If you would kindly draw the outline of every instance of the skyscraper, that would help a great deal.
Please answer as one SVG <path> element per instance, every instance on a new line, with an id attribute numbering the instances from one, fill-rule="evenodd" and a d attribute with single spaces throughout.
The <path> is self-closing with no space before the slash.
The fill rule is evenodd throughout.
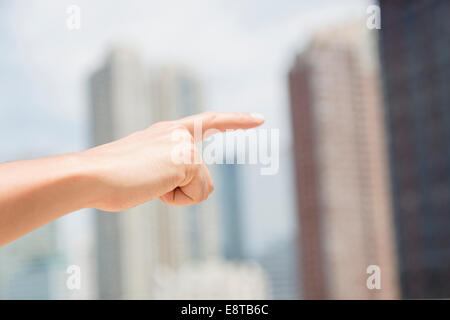
<path id="1" fill-rule="evenodd" d="M 100 298 L 145 298 L 150 296 L 150 289 L 153 256 L 155 243 L 152 238 L 152 219 L 154 215 L 150 213 L 155 210 L 156 203 L 142 205 L 122 213 L 105 213 L 99 212 L 96 216 L 96 226 L 98 253 L 97 274 Z M 93 75 L 90 82 L 92 121 L 92 136 L 94 145 L 103 144 L 122 137 L 135 131 L 146 127 L 154 121 L 151 111 L 151 105 L 148 87 L 148 77 L 139 59 L 131 49 L 120 47 L 111 51 L 104 66 Z"/>
<path id="2" fill-rule="evenodd" d="M 399 256 L 399 264 L 402 294 L 404 298 L 450 298 L 450 97 L 450 2 L 446 0 L 433 0 L 403 1 L 381 0 L 382 24 L 380 39 L 380 53 L 382 59 L 384 92 L 394 208 Z"/>
<path id="3" fill-rule="evenodd" d="M 221 220 L 223 228 L 222 247 L 224 257 L 228 260 L 241 260 L 245 259 L 244 246 L 244 238 L 243 228 L 244 220 L 241 200 L 242 192 L 240 183 L 240 179 L 243 169 L 241 169 L 239 165 L 233 164 L 222 164 L 218 170 L 220 174 L 219 180 L 220 184 L 221 202 Z"/>
<path id="4" fill-rule="evenodd" d="M 218 211 L 216 197 L 214 193 L 208 197 L 208 201 L 196 205 L 185 207 L 178 207 L 161 205 L 157 213 L 158 225 L 158 230 L 155 230 L 160 244 L 158 252 L 158 260 L 162 266 L 177 269 L 184 263 L 216 258 L 220 255 L 219 240 Z M 154 112 L 158 120 L 173 120 L 204 111 L 201 90 L 199 81 L 193 72 L 186 67 L 173 65 L 153 69 L 152 80 L 152 95 L 154 99 Z M 214 167 L 210 166 L 209 169 L 213 175 Z"/>
<path id="5" fill-rule="evenodd" d="M 396 257 L 392 229 L 387 165 L 384 143 L 384 132 L 376 60 L 371 53 L 373 43 L 363 21 L 352 24 L 335 27 L 331 30 L 317 34 L 308 48 L 298 56 L 289 74 L 289 84 L 293 124 L 300 224 L 301 256 L 303 289 L 302 296 L 306 298 L 328 299 L 351 299 L 397 298 Z M 369 276 L 366 271 L 369 265 L 378 265 L 381 270 L 381 290 L 369 290 L 365 283 Z"/>
<path id="6" fill-rule="evenodd" d="M 205 202 L 198 205 L 183 207 L 168 206 L 157 199 L 122 213 L 97 213 L 96 218 L 98 253 L 98 277 L 100 298 L 152 298 L 156 271 L 162 268 L 176 270 L 184 264 L 194 261 L 215 258 L 219 255 L 218 239 L 217 211 L 213 195 Z M 143 129 L 155 122 L 163 120 L 173 120 L 202 111 L 200 87 L 192 73 L 181 68 L 172 67 L 162 68 L 150 72 L 133 51 L 127 48 L 119 47 L 111 51 L 104 65 L 92 76 L 90 81 L 93 141 L 95 145 L 101 144 L 120 138 L 137 130 Z"/>

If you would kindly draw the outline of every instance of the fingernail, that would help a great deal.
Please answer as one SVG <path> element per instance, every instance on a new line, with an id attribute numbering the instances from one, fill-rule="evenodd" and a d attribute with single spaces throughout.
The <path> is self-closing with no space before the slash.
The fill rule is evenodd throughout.
<path id="1" fill-rule="evenodd" d="M 251 116 L 258 121 L 264 121 L 265 119 L 265 118 L 262 114 L 258 113 L 251 113 Z"/>

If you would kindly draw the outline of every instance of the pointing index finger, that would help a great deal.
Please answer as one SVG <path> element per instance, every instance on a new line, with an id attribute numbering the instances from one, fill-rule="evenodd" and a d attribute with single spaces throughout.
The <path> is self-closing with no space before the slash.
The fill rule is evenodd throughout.
<path id="1" fill-rule="evenodd" d="M 203 113 L 194 115 L 183 118 L 177 121 L 186 127 L 192 135 L 194 135 L 195 127 L 201 125 L 202 131 L 202 135 L 206 130 L 215 129 L 223 132 L 229 129 L 237 130 L 238 129 L 247 129 L 259 126 L 264 122 L 264 117 L 259 114 L 255 114 L 235 112 L 205 112 Z"/>

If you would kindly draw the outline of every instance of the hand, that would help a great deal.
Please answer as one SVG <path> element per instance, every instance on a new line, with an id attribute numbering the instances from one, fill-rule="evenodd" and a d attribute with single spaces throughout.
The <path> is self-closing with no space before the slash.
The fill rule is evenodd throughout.
<path id="1" fill-rule="evenodd" d="M 245 129 L 255 127 L 263 123 L 263 118 L 241 113 L 217 113 L 209 112 L 174 121 L 157 123 L 144 130 L 132 134 L 122 139 L 81 152 L 33 160 L 21 161 L 0 164 L 0 246 L 13 240 L 68 213 L 89 207 L 93 207 L 107 211 L 122 211 L 158 197 L 164 202 L 174 205 L 188 205 L 197 203 L 207 198 L 213 190 L 213 183 L 207 168 L 201 161 L 185 163 L 174 161 L 173 152 L 175 148 L 189 150 L 195 160 L 200 159 L 195 149 L 194 138 L 204 138 L 203 133 L 209 134 L 211 129 L 222 131 L 229 129 Z M 175 132 L 188 138 L 181 141 L 174 139 Z M 196 123 L 202 126 L 200 137 L 196 137 Z"/>
<path id="2" fill-rule="evenodd" d="M 214 189 L 212 180 L 208 169 L 195 149 L 194 138 L 194 125 L 200 123 L 204 134 L 206 130 L 215 129 L 223 132 L 228 129 L 247 129 L 261 125 L 264 121 L 262 117 L 257 117 L 244 113 L 223 113 L 207 112 L 175 121 L 159 122 L 142 131 L 136 132 L 122 139 L 83 152 L 79 155 L 93 166 L 98 186 L 98 198 L 92 203 L 93 207 L 106 211 L 119 211 L 127 209 L 156 198 L 160 198 L 163 202 L 173 205 L 189 205 L 198 203 L 206 199 Z M 173 159 L 173 152 L 175 148 L 180 149 L 180 144 L 186 144 L 181 147 L 191 153 L 193 159 L 200 159 L 200 162 L 178 163 Z M 188 138 L 181 141 L 174 138 L 174 131 Z"/>

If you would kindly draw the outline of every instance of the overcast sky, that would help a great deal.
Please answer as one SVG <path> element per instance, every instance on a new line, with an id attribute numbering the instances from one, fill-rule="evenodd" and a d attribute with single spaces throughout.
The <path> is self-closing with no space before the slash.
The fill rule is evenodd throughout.
<path id="1" fill-rule="evenodd" d="M 268 119 L 266 126 L 284 126 L 286 118 L 286 73 L 295 53 L 303 44 L 312 30 L 329 25 L 347 15 L 365 13 L 364 0 L 316 1 L 287 0 L 281 1 L 257 0 L 123 1 L 15 1 L 0 1 L 0 106 L 2 114 L 0 121 L 2 158 L 27 156 L 26 152 L 49 153 L 69 151 L 86 145 L 87 119 L 86 78 L 103 60 L 107 48 L 113 43 L 122 43 L 134 46 L 149 65 L 164 63 L 182 63 L 195 69 L 203 82 L 207 108 L 228 111 L 240 110 L 264 113 Z M 81 31 L 69 31 L 66 26 L 66 9 L 69 4 L 77 4 L 81 9 Z"/>

